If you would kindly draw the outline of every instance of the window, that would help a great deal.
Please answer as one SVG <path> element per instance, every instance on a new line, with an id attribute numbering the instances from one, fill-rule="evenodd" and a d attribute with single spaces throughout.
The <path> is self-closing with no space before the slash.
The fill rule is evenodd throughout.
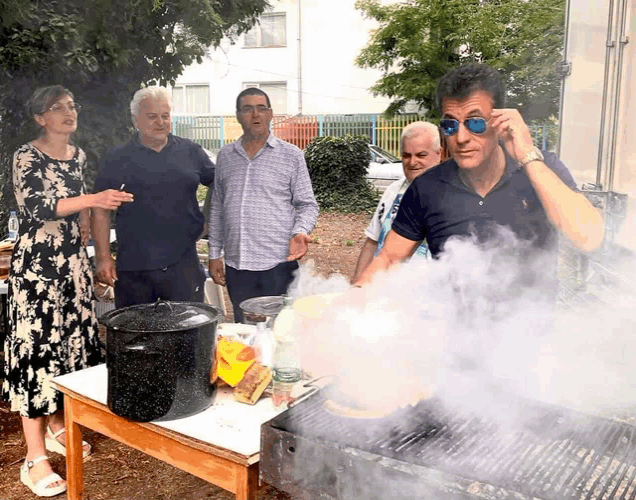
<path id="1" fill-rule="evenodd" d="M 287 87 L 286 82 L 262 82 L 257 83 L 244 83 L 244 88 L 249 88 L 251 87 L 258 88 L 265 92 L 269 97 L 274 114 L 287 114 Z"/>
<path id="2" fill-rule="evenodd" d="M 244 47 L 248 48 L 259 47 L 286 47 L 286 13 L 272 13 L 270 14 L 261 14 L 259 24 L 255 25 L 245 36 Z"/>
<path id="3" fill-rule="evenodd" d="M 173 105 L 172 110 L 172 114 L 183 114 L 187 113 L 194 114 L 202 114 L 210 112 L 210 92 L 209 85 L 198 84 L 194 85 L 188 84 L 174 86 L 172 90 Z"/>

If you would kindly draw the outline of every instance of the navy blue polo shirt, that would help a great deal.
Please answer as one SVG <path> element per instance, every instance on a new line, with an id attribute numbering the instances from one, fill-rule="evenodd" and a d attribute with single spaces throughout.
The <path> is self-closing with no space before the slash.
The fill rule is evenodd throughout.
<path id="1" fill-rule="evenodd" d="M 434 257 L 441 253 L 447 239 L 453 236 L 476 236 L 480 242 L 491 236 L 498 226 L 507 226 L 521 239 L 531 241 L 534 247 L 549 250 L 556 244 L 556 230 L 549 221 L 541 203 L 525 172 L 519 169 L 516 162 L 506 153 L 504 174 L 494 188 L 483 198 L 463 183 L 459 176 L 458 166 L 454 160 L 450 159 L 417 177 L 405 193 L 392 226 L 396 233 L 410 240 L 419 241 L 425 239 Z M 545 163 L 567 185 L 573 189 L 577 189 L 574 179 L 567 168 L 554 153 L 542 151 Z"/>
<path id="2" fill-rule="evenodd" d="M 115 217 L 118 243 L 117 268 L 124 271 L 159 269 L 176 263 L 195 243 L 203 228 L 204 218 L 199 208 L 196 193 L 199 184 L 214 185 L 214 165 L 201 146 L 188 139 L 169 135 L 167 144 L 159 153 L 144 146 L 136 138 L 124 146 L 106 152 L 102 157 L 100 173 L 96 179 L 94 191 L 98 192 L 107 189 L 118 189 L 125 183 L 124 190 L 134 195 L 134 201 L 123 205 L 117 209 Z"/>

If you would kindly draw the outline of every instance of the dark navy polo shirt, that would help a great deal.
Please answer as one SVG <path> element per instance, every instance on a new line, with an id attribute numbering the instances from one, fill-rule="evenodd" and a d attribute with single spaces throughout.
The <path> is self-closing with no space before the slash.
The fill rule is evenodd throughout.
<path id="1" fill-rule="evenodd" d="M 509 155 L 505 154 L 506 164 L 503 176 L 492 190 L 483 198 L 463 183 L 460 179 L 456 162 L 450 159 L 417 177 L 405 193 L 391 228 L 398 234 L 412 241 L 426 240 L 434 257 L 442 251 L 447 239 L 453 236 L 476 236 L 480 242 L 492 236 L 497 226 L 508 226 L 520 239 L 532 241 L 532 246 L 548 250 L 556 244 L 556 230 L 549 221 L 542 205 L 526 174 Z M 567 168 L 554 153 L 543 151 L 545 164 L 570 188 L 577 189 L 574 179 Z"/>
<path id="2" fill-rule="evenodd" d="M 159 269 L 176 263 L 184 253 L 194 245 L 203 228 L 204 218 L 199 208 L 196 193 L 199 184 L 214 185 L 214 165 L 201 146 L 188 139 L 169 135 L 167 144 L 159 153 L 144 146 L 136 138 L 124 146 L 105 152 L 101 162 L 101 170 L 96 180 L 94 190 L 96 192 L 111 188 L 118 189 L 125 183 L 124 190 L 134 195 L 134 201 L 123 205 L 117 209 L 115 218 L 118 244 L 117 265 L 118 270 L 142 270 Z"/>

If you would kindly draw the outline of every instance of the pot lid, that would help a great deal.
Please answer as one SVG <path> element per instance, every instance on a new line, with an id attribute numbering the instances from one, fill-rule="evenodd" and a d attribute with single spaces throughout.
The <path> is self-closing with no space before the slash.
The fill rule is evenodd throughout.
<path id="1" fill-rule="evenodd" d="M 281 311 L 284 306 L 284 296 L 263 296 L 261 297 L 256 297 L 248 299 L 240 303 L 240 307 L 243 312 L 256 315 L 275 316 Z"/>
<path id="2" fill-rule="evenodd" d="M 117 330 L 122 330 L 136 332 L 154 332 L 186 330 L 196 328 L 210 323 L 219 319 L 221 315 L 220 311 L 214 307 L 206 304 L 191 302 L 175 302 L 159 300 L 153 304 L 142 304 L 118 309 L 108 312 L 99 319 L 105 326 Z"/>

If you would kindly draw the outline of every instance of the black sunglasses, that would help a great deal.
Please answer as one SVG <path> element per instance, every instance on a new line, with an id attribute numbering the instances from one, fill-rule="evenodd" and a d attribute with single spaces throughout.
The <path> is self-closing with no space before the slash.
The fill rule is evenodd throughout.
<path id="1" fill-rule="evenodd" d="M 484 134 L 487 128 L 487 123 L 486 119 L 479 117 L 472 117 L 463 121 L 464 126 L 472 133 L 478 135 Z M 445 136 L 451 136 L 456 134 L 459 129 L 459 121 L 454 119 L 442 119 L 440 122 L 440 128 Z"/>

